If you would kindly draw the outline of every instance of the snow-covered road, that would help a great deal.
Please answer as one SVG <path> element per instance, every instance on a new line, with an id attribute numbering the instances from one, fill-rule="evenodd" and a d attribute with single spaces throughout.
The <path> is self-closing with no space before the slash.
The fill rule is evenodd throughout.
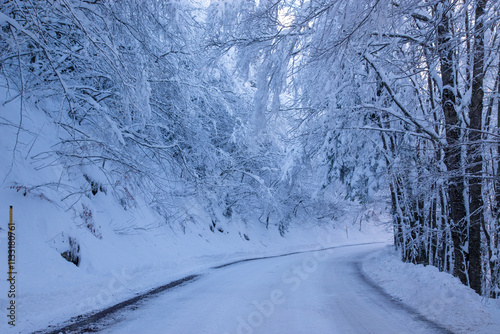
<path id="1" fill-rule="evenodd" d="M 135 307 L 116 315 L 101 328 L 103 333 L 318 333 L 441 333 L 446 332 L 407 309 L 400 303 L 392 300 L 363 277 L 359 263 L 366 255 L 384 246 L 372 244 L 336 248 L 325 250 L 239 263 L 210 271 L 188 284 L 174 288 L 157 297 L 142 302 Z"/>

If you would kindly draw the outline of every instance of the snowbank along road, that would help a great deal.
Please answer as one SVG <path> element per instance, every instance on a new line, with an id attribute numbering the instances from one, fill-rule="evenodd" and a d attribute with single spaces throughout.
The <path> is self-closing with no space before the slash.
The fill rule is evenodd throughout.
<path id="1" fill-rule="evenodd" d="M 380 243 L 349 246 L 234 263 L 216 268 L 199 276 L 191 276 L 188 280 L 143 297 L 137 297 L 126 304 L 104 313 L 91 321 L 76 326 L 62 328 L 53 332 L 78 332 L 98 331 L 104 333 L 235 333 L 242 334 L 267 333 L 451 333 L 444 328 L 427 320 L 416 312 L 388 295 L 363 274 L 360 263 L 365 256 L 383 247 Z"/>

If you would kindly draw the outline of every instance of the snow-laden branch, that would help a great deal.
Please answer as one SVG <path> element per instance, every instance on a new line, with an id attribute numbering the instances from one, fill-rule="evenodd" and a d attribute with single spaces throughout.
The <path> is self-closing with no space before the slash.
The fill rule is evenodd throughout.
<path id="1" fill-rule="evenodd" d="M 73 112 L 73 106 L 69 89 L 66 83 L 62 77 L 60 72 L 54 62 L 46 45 L 41 41 L 34 35 L 29 31 L 25 29 L 15 20 L 1 12 L 0 13 L 0 25 L 6 22 L 17 30 L 21 32 L 30 38 L 35 43 L 40 46 L 48 60 L 49 64 L 59 81 L 64 92 L 65 97 L 68 102 L 69 106 L 71 112 Z"/>
<path id="2" fill-rule="evenodd" d="M 224 170 L 221 174 L 221 176 L 228 173 L 232 172 L 236 172 L 241 173 L 248 176 L 253 179 L 258 183 L 259 183 L 261 187 L 265 189 L 268 195 L 272 197 L 272 193 L 270 188 L 266 185 L 265 181 L 260 177 L 259 176 L 244 170 L 238 169 L 226 169 L 228 170 Z"/>
<path id="3" fill-rule="evenodd" d="M 429 140 L 430 138 L 424 134 L 412 131 L 393 129 L 389 129 L 377 127 L 362 126 L 364 127 L 353 127 L 341 128 L 344 130 L 359 130 L 376 131 L 390 133 L 397 133 L 418 137 L 423 138 Z"/>
<path id="4" fill-rule="evenodd" d="M 381 69 L 378 68 L 373 57 L 370 54 L 366 53 L 361 56 L 370 64 L 370 65 L 375 71 L 381 80 L 382 84 L 387 91 L 389 95 L 392 100 L 397 106 L 406 118 L 420 131 L 427 134 L 431 139 L 437 142 L 441 142 L 439 136 L 432 131 L 429 131 L 426 127 L 416 120 L 397 97 L 393 91 L 389 84 L 389 80 L 386 76 Z"/>
<path id="5" fill-rule="evenodd" d="M 378 36 L 394 38 L 399 38 L 401 39 L 410 41 L 425 47 L 429 46 L 428 45 L 425 40 L 418 39 L 413 36 L 407 34 L 391 33 L 385 33 L 373 32 L 372 35 L 374 36 Z"/>

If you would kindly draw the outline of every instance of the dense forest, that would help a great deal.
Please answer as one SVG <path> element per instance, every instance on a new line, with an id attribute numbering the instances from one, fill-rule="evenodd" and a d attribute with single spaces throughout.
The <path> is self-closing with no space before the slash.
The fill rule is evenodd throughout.
<path id="1" fill-rule="evenodd" d="M 172 199 L 193 196 L 202 199 L 207 211 L 220 207 L 226 216 L 258 214 L 260 222 L 285 234 L 292 217 L 306 217 L 321 223 L 333 219 L 335 202 L 340 198 L 366 203 L 375 200 L 375 194 L 386 194 L 393 211 L 394 241 L 403 261 L 434 266 L 452 274 L 483 296 L 500 297 L 500 2 L 491 0 L 236 0 L 232 1 L 114 0 L 3 0 L 0 5 L 0 81 L 21 104 L 19 125 L 1 121 L 0 126 L 23 128 L 23 108 L 29 104 L 42 110 L 58 129 L 54 149 L 32 158 L 40 169 L 61 164 L 68 178 L 84 175 L 90 193 L 110 192 L 125 209 L 134 205 L 134 196 L 141 196 L 171 225 L 175 220 L 175 209 L 170 206 Z M 58 188 L 63 206 L 74 206 L 81 190 L 48 183 L 37 187 Z"/>

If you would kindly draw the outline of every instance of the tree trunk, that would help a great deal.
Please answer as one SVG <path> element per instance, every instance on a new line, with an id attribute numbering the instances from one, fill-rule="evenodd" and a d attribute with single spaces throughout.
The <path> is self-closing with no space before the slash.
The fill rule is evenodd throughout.
<path id="1" fill-rule="evenodd" d="M 469 238 L 469 272 L 470 286 L 479 294 L 481 294 L 482 278 L 481 235 L 481 229 L 483 217 L 482 178 L 482 121 L 484 92 L 483 88 L 484 74 L 484 34 L 483 17 L 487 0 L 478 0 L 475 11 L 474 48 L 474 55 L 471 102 L 469 113 L 470 122 L 469 139 L 469 154 L 470 159 L 467 171 L 470 176 L 470 187 L 469 191 L 470 195 L 470 215 Z"/>
<path id="2" fill-rule="evenodd" d="M 451 223 L 451 230 L 454 248 L 454 275 L 458 277 L 462 283 L 467 285 L 466 260 L 463 247 L 466 241 L 466 212 L 464 200 L 464 179 L 461 166 L 461 138 L 460 123 L 456 109 L 456 88 L 454 68 L 453 64 L 454 60 L 454 49 L 451 43 L 451 37 L 452 33 L 448 13 L 451 5 L 448 0 L 443 0 L 441 3 L 439 22 L 437 33 L 438 50 L 440 59 L 440 66 L 443 86 L 442 93 L 442 106 L 445 120 L 447 145 L 444 149 L 444 161 L 449 174 L 448 187 L 449 203 Z"/>

